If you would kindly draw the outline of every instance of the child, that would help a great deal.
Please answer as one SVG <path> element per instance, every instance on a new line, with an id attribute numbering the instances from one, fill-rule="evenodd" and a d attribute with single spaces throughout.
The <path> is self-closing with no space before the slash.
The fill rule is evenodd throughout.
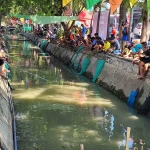
<path id="1" fill-rule="evenodd" d="M 125 57 L 129 57 L 131 52 L 130 47 L 131 46 L 125 45 L 125 47 L 122 53 L 122 56 Z"/>

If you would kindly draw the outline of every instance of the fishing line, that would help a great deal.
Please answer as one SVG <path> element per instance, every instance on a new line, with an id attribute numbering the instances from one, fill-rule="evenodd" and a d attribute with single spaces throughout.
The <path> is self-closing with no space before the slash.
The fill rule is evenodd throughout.
<path id="1" fill-rule="evenodd" d="M 19 69 L 18 67 L 11 65 L 9 65 L 21 71 L 26 73 L 31 74 L 31 75 L 44 80 L 48 82 L 52 82 L 42 77 L 37 75 L 38 74 L 34 74 L 22 69 Z"/>
<path id="2" fill-rule="evenodd" d="M 23 72 L 30 74 L 33 76 L 37 76 L 36 77 L 44 80 L 50 83 L 51 81 L 48 80 L 42 77 L 37 75 L 38 74 L 34 74 L 22 69 L 20 69 L 16 66 L 9 64 L 11 66 L 17 69 L 22 71 Z M 9 57 L 18 57 L 16 56 L 12 56 L 8 54 Z"/>

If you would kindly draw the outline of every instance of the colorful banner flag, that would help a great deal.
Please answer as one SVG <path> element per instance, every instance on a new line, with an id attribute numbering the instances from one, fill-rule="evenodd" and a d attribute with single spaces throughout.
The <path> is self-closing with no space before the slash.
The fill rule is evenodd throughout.
<path id="1" fill-rule="evenodd" d="M 106 39 L 107 35 L 107 30 L 108 22 L 109 10 L 105 10 L 107 11 L 102 11 L 100 16 L 99 29 L 99 33 L 98 31 L 99 36 L 103 39 Z"/>
<path id="2" fill-rule="evenodd" d="M 147 5 L 149 15 L 150 13 L 150 0 L 147 0 Z"/>
<path id="3" fill-rule="evenodd" d="M 20 20 L 23 24 L 24 22 L 24 18 L 20 18 Z"/>
<path id="4" fill-rule="evenodd" d="M 78 20 L 82 22 L 83 23 L 85 27 L 89 28 L 90 26 L 93 14 L 93 13 L 88 12 L 87 10 L 84 10 L 80 12 L 78 16 Z"/>
<path id="5" fill-rule="evenodd" d="M 62 0 L 62 5 L 63 7 L 67 5 L 67 4 L 71 2 L 71 0 Z"/>
<path id="6" fill-rule="evenodd" d="M 100 2 L 102 0 L 86 0 L 86 6 L 87 10 L 90 10 L 92 7 L 93 6 Z"/>
<path id="7" fill-rule="evenodd" d="M 109 0 L 109 1 L 111 8 L 111 13 L 112 13 L 119 7 L 122 2 L 122 0 Z"/>
<path id="8" fill-rule="evenodd" d="M 137 0 L 130 0 L 130 4 L 131 8 L 137 3 Z"/>
<path id="9" fill-rule="evenodd" d="M 93 37 L 96 32 L 97 25 L 98 17 L 98 12 L 94 12 L 93 16 L 92 25 L 92 32 L 91 34 Z"/>

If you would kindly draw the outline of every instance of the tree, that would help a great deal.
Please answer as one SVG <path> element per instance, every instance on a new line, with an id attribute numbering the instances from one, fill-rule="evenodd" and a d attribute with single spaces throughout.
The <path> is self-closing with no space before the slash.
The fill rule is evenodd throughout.
<path id="1" fill-rule="evenodd" d="M 127 0 L 123 0 L 120 6 L 119 13 L 120 14 L 119 17 L 119 40 L 123 39 L 122 38 L 122 22 L 126 22 L 126 18 L 127 8 L 129 8 L 129 1 Z"/>
<path id="2" fill-rule="evenodd" d="M 78 15 L 85 7 L 85 0 L 73 0 L 72 4 L 72 8 L 73 16 L 78 16 Z M 61 22 L 63 23 L 61 23 L 64 29 L 65 33 L 65 35 L 68 35 L 70 31 L 70 30 L 73 26 L 75 22 L 76 21 L 73 21 L 70 26 L 69 28 L 69 23 Z M 65 10 L 66 8 L 67 7 L 62 8 Z"/>
<path id="3" fill-rule="evenodd" d="M 62 13 L 62 5 L 60 0 L 54 0 L 56 1 L 52 0 L 53 1 L 45 0 L 40 1 L 34 0 L 17 0 L 15 4 L 16 4 L 16 7 L 18 7 L 17 13 L 25 14 L 30 15 L 43 15 L 56 16 L 60 16 Z"/>
<path id="4" fill-rule="evenodd" d="M 141 4 L 142 8 L 143 6 L 141 19 L 143 23 L 141 37 L 140 42 L 145 42 L 143 41 L 147 42 L 149 38 L 150 32 L 150 31 L 148 27 L 149 22 L 149 18 L 147 4 L 147 0 L 146 0 L 142 3 Z"/>
<path id="5" fill-rule="evenodd" d="M 10 13 L 12 5 L 14 5 L 14 0 L 0 0 L 0 27 L 1 25 L 1 24 L 3 16 L 8 15 Z"/>
<path id="6" fill-rule="evenodd" d="M 98 17 L 97 22 L 96 32 L 98 33 L 99 31 L 99 26 L 101 13 L 102 4 L 104 0 L 102 0 L 102 1 L 98 3 L 95 7 L 95 8 L 98 7 L 99 7 Z"/>

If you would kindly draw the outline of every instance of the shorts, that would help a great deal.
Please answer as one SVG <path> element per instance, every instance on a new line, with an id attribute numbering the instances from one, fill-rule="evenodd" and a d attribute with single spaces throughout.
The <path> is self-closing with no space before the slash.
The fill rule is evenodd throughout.
<path id="1" fill-rule="evenodd" d="M 128 35 L 124 35 L 123 37 L 122 35 L 122 41 L 128 41 Z"/>
<path id="2" fill-rule="evenodd" d="M 147 58 L 144 57 L 140 58 L 141 61 L 145 63 L 145 64 L 150 63 L 150 58 Z"/>

